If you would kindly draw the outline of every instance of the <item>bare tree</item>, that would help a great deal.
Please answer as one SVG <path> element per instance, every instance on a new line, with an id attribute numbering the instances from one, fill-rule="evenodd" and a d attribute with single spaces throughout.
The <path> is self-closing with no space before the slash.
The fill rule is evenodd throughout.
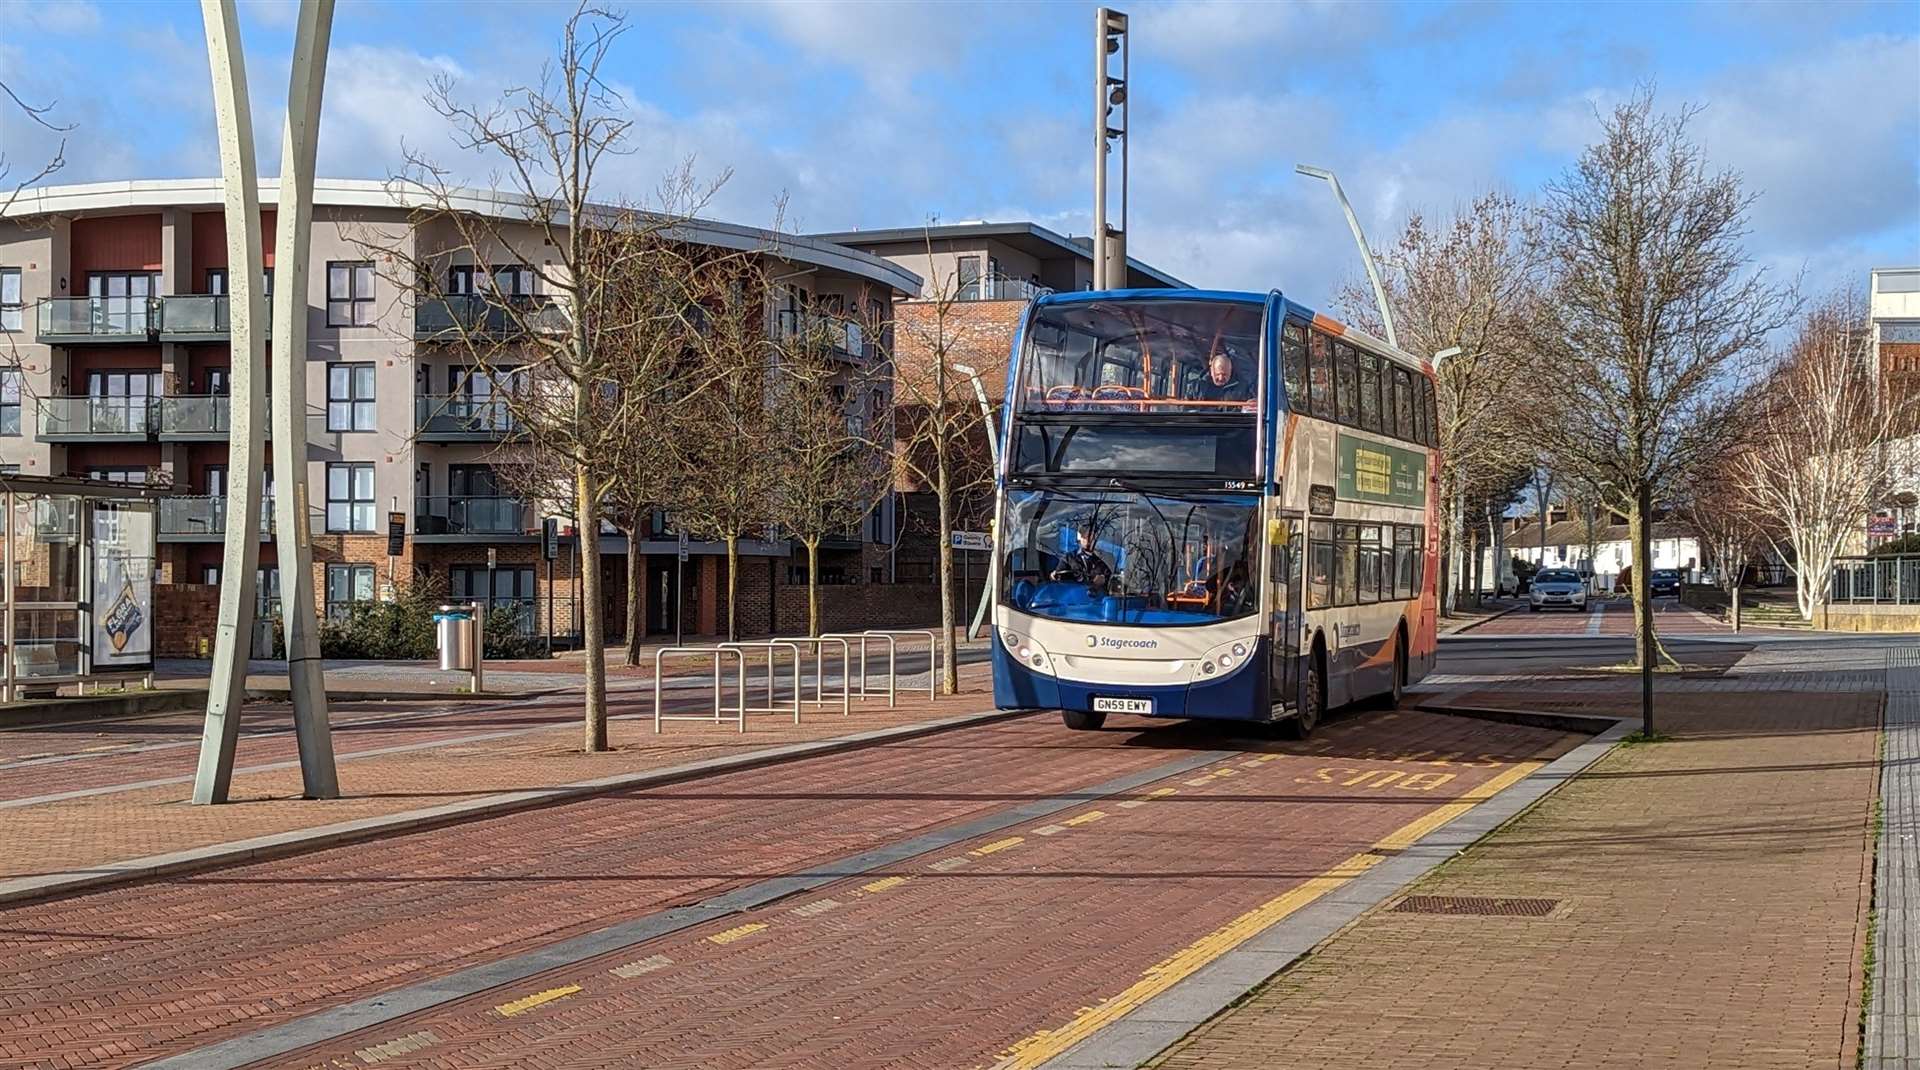
<path id="1" fill-rule="evenodd" d="M 1393 244 L 1375 254 L 1385 269 L 1383 281 L 1403 347 L 1423 357 L 1457 347 L 1459 351 L 1435 367 L 1441 491 L 1448 508 L 1441 525 L 1443 566 L 1447 571 L 1443 612 L 1453 613 L 1455 593 L 1468 579 L 1462 554 L 1468 499 L 1482 483 L 1502 478 L 1527 456 L 1522 437 L 1514 433 L 1512 418 L 1529 365 L 1529 323 L 1539 301 L 1533 217 L 1525 204 L 1508 194 L 1487 193 L 1437 225 L 1416 212 Z M 1348 286 L 1339 301 L 1348 318 L 1376 333 L 1381 330 L 1371 289 Z"/>
<path id="2" fill-rule="evenodd" d="M 57 102 L 41 105 L 28 104 L 7 82 L 0 81 L 0 94 L 31 123 L 60 136 L 59 140 L 50 156 L 31 174 L 15 180 L 12 161 L 8 157 L 4 146 L 0 146 L 0 216 L 4 216 L 26 188 L 44 180 L 61 170 L 65 165 L 64 151 L 67 143 L 67 135 L 76 128 L 70 124 L 56 124 L 50 117 Z"/>
<path id="3" fill-rule="evenodd" d="M 819 586 L 819 549 L 824 538 L 853 530 L 871 513 L 890 486 L 891 457 L 877 433 L 886 429 L 874 418 L 886 393 L 878 373 L 884 370 L 867 344 L 868 331 L 861 319 L 841 316 L 820 308 L 803 308 L 775 331 L 777 366 L 773 394 L 774 517 L 782 530 L 802 542 L 808 562 L 808 635 L 820 635 Z"/>
<path id="4" fill-rule="evenodd" d="M 957 619 L 953 596 L 955 568 L 951 541 L 959 506 L 970 489 L 991 486 L 982 418 L 968 380 L 954 369 L 982 339 L 982 332 L 958 299 L 957 280 L 950 276 L 927 279 L 927 294 L 910 314 L 895 316 L 892 353 L 897 419 L 895 426 L 895 463 L 908 481 L 931 490 L 936 500 L 937 578 L 940 587 L 941 687 L 945 694 L 957 693 Z"/>
<path id="5" fill-rule="evenodd" d="M 777 464 L 769 445 L 774 435 L 771 389 L 776 367 L 765 272 L 750 262 L 726 261 L 702 266 L 693 289 L 702 324 L 693 339 L 692 358 L 701 387 L 699 393 L 680 400 L 681 432 L 673 437 L 678 478 L 670 497 L 673 513 L 690 533 L 724 542 L 727 556 L 726 605 L 728 638 L 739 637 L 738 603 L 739 547 L 742 539 L 768 530 L 775 518 L 772 502 Z"/>
<path id="6" fill-rule="evenodd" d="M 1709 172 L 1703 153 L 1688 135 L 1689 108 L 1669 117 L 1655 113 L 1652 91 L 1643 91 L 1601 118 L 1602 135 L 1563 176 L 1548 185 L 1540 239 L 1551 282 L 1550 315 L 1538 319 L 1532 436 L 1561 472 L 1578 472 L 1630 519 L 1638 662 L 1642 669 L 1643 731 L 1653 733 L 1652 674 L 1657 653 L 1648 578 L 1654 503 L 1722 447 L 1743 365 L 1761 351 L 1768 332 L 1785 321 L 1790 303 L 1749 260 L 1742 244 L 1750 200 L 1736 174 Z"/>
<path id="7" fill-rule="evenodd" d="M 627 298 L 636 280 L 672 277 L 684 254 L 676 238 L 719 183 L 701 185 L 686 167 L 663 183 L 656 206 L 638 207 L 600 203 L 594 197 L 596 178 L 606 160 L 623 152 L 633 120 L 600 72 L 626 28 L 624 16 L 584 4 L 567 19 L 556 54 L 537 83 L 509 88 L 496 104 L 483 108 L 459 101 L 451 79 L 435 79 L 427 101 L 448 123 L 458 150 L 489 159 L 500 171 L 485 205 L 451 182 L 448 171 L 414 151 L 392 183 L 396 194 L 425 204 L 413 220 L 424 254 L 393 272 L 421 306 L 442 308 L 450 340 L 496 384 L 495 398 L 510 412 L 516 428 L 555 461 L 579 533 L 585 685 L 584 749 L 597 752 L 607 747 L 602 558 L 599 537 L 604 499 L 618 472 L 608 461 L 635 434 L 644 434 L 650 394 L 631 389 L 633 352 L 678 352 L 635 342 L 631 336 L 660 326 L 650 305 L 636 310 Z M 443 296 L 431 292 L 441 270 L 456 262 L 468 264 L 469 294 Z M 684 308 L 674 305 L 659 314 L 669 333 L 680 331 Z"/>
<path id="8" fill-rule="evenodd" d="M 1782 559 L 1793 560 L 1800 616 L 1810 620 L 1825 600 L 1837 556 L 1862 532 L 1863 519 L 1890 494 L 1896 479 L 1912 470 L 1912 450 L 1894 436 L 1908 424 L 1912 406 L 1901 395 L 1878 389 L 1869 352 L 1870 340 L 1866 311 L 1856 296 L 1836 295 L 1807 312 L 1782 359 L 1751 396 L 1745 418 L 1750 426 L 1749 443 L 1739 454 L 1733 477 L 1751 505 L 1778 523 L 1762 532 Z"/>
<path id="9" fill-rule="evenodd" d="M 1556 474 L 1546 464 L 1537 464 L 1531 471 L 1528 487 L 1532 490 L 1539 538 L 1536 564 L 1544 569 L 1546 563 L 1545 552 L 1548 538 L 1549 518 L 1556 491 Z"/>
<path id="10" fill-rule="evenodd" d="M 1696 470 L 1676 498 L 1676 512 L 1699 539 L 1706 562 L 1712 565 L 1718 586 L 1730 593 L 1742 584 L 1749 562 L 1761 548 L 1769 543 L 1768 529 L 1773 523 L 1742 487 L 1741 472 L 1746 463 L 1739 446 L 1723 457 Z"/>

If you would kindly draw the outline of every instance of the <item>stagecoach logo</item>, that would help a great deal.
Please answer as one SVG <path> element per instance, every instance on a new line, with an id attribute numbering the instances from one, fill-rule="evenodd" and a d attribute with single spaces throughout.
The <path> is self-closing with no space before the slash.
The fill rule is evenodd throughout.
<path id="1" fill-rule="evenodd" d="M 1122 650 L 1133 649 L 1157 649 L 1157 640 L 1144 638 L 1118 638 L 1089 634 L 1086 638 L 1086 645 L 1090 648 L 1101 648 Z"/>

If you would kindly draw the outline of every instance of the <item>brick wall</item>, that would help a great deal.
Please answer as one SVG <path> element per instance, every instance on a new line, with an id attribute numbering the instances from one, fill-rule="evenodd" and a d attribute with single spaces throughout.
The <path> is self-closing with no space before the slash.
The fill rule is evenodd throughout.
<path id="1" fill-rule="evenodd" d="M 831 632 L 879 628 L 936 627 L 940 619 L 938 584 L 859 584 L 822 586 L 819 590 L 822 631 Z M 779 635 L 797 635 L 806 634 L 808 591 L 804 585 L 788 585 L 778 589 Z M 962 601 L 956 591 L 954 604 L 956 617 L 961 614 Z"/>
<path id="2" fill-rule="evenodd" d="M 217 622 L 219 586 L 215 585 L 179 583 L 155 584 L 153 592 L 155 654 L 159 657 L 202 657 L 201 644 L 205 643 L 206 656 L 210 656 Z"/>

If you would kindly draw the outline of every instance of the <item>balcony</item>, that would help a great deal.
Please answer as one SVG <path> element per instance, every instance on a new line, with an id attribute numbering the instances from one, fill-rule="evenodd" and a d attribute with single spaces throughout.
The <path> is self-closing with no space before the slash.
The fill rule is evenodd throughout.
<path id="1" fill-rule="evenodd" d="M 506 496 L 433 496 L 415 498 L 414 533 L 425 538 L 441 537 L 496 538 L 527 535 L 532 529 L 533 519 L 531 505 L 522 499 Z"/>
<path id="2" fill-rule="evenodd" d="M 159 499 L 158 536 L 161 540 L 179 542 L 214 541 L 223 537 L 226 529 L 229 500 L 222 496 L 176 496 Z M 273 500 L 267 497 L 262 504 L 260 532 L 263 537 L 273 534 Z"/>
<path id="3" fill-rule="evenodd" d="M 230 428 L 230 398 L 225 395 L 200 396 L 172 396 L 156 399 L 158 410 L 157 430 L 162 441 L 226 441 Z"/>
<path id="4" fill-rule="evenodd" d="M 416 396 L 416 432 L 418 440 L 428 442 L 486 442 L 501 441 L 518 435 L 523 430 L 513 416 L 505 399 L 497 396 L 451 394 Z"/>
<path id="5" fill-rule="evenodd" d="M 1031 300 L 1054 292 L 1051 288 L 1026 280 L 1004 276 L 994 275 L 988 277 L 970 280 L 961 283 L 955 293 L 955 299 L 959 301 Z"/>
<path id="6" fill-rule="evenodd" d="M 226 295 L 168 295 L 157 300 L 159 313 L 157 318 L 159 337 L 167 341 L 221 341 L 230 338 L 229 299 Z M 266 318 L 270 328 L 271 314 Z"/>
<path id="7" fill-rule="evenodd" d="M 490 299 L 482 295 L 422 295 L 415 309 L 415 341 L 457 342 L 463 339 L 499 340 L 529 332 L 546 335 L 565 333 L 569 326 L 563 308 L 550 297 L 533 296 L 504 299 Z"/>
<path id="8" fill-rule="evenodd" d="M 37 399 L 39 436 L 49 441 L 143 442 L 153 433 L 156 422 L 157 398 L 137 397 L 50 397 Z"/>
<path id="9" fill-rule="evenodd" d="M 67 345 L 93 343 L 108 344 L 147 340 L 158 330 L 159 302 L 153 298 L 70 297 L 41 299 L 37 306 L 37 341 L 43 344 Z"/>
<path id="10" fill-rule="evenodd" d="M 781 338 L 791 339 L 810 334 L 823 346 L 838 356 L 852 360 L 868 360 L 874 355 L 871 341 L 866 338 L 859 322 L 823 315 L 809 315 L 793 310 L 779 310 L 776 317 L 776 328 Z"/>
<path id="11" fill-rule="evenodd" d="M 44 299 L 38 303 L 38 341 L 46 345 L 107 344 L 155 340 L 178 342 L 224 341 L 230 338 L 230 299 L 227 295 L 188 294 L 145 298 L 80 297 Z M 264 320 L 268 338 L 272 334 L 270 313 Z"/>

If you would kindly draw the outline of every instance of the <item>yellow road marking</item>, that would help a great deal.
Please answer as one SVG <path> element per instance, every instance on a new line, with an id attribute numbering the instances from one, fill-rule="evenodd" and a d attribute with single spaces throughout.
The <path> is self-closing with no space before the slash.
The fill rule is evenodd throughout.
<path id="1" fill-rule="evenodd" d="M 494 1010 L 502 1016 L 514 1016 L 544 1004 L 561 999 L 581 991 L 581 985 L 569 985 L 542 991 L 526 997 L 496 1006 Z"/>
<path id="2" fill-rule="evenodd" d="M 974 849 L 970 853 L 976 856 L 985 856 L 1012 848 L 1024 842 L 1024 837 L 1016 836 L 995 841 Z"/>
<path id="3" fill-rule="evenodd" d="M 875 893 L 899 886 L 908 882 L 912 878 L 905 876 L 892 876 L 862 885 L 862 892 Z"/>
<path id="4" fill-rule="evenodd" d="M 1105 811 L 1093 810 L 1069 819 L 1063 823 L 1068 826 L 1077 826 L 1087 824 L 1102 819 L 1108 815 Z"/>
<path id="5" fill-rule="evenodd" d="M 1152 799 L 1162 798 L 1171 795 L 1178 794 L 1178 789 L 1171 787 L 1161 787 L 1148 793 L 1147 798 Z"/>
<path id="6" fill-rule="evenodd" d="M 1281 756 L 1277 754 L 1267 753 L 1258 756 L 1256 760 L 1263 763 L 1277 760 Z"/>
<path id="7" fill-rule="evenodd" d="M 1542 766 L 1542 761 L 1521 764 L 1463 795 L 1458 801 L 1440 807 L 1394 831 L 1368 849 L 1347 858 L 1325 872 L 1238 917 L 1148 970 L 1132 986 L 1084 1011 L 1058 1029 L 1040 1030 L 1006 1050 L 992 1070 L 1032 1070 L 1135 1010 L 1216 959 L 1385 860 L 1388 852 L 1406 847 Z"/>
<path id="8" fill-rule="evenodd" d="M 1211 781 L 1211 774 L 1191 779 L 1184 782 L 1187 786 L 1203 786 Z"/>
<path id="9" fill-rule="evenodd" d="M 1209 775 L 1219 778 L 1226 778 L 1238 775 L 1238 770 L 1232 768 L 1224 767 L 1214 771 Z"/>
<path id="10" fill-rule="evenodd" d="M 748 923 L 716 933 L 709 935 L 706 939 L 710 942 L 721 945 L 729 944 L 745 937 L 769 928 L 767 923 Z"/>

